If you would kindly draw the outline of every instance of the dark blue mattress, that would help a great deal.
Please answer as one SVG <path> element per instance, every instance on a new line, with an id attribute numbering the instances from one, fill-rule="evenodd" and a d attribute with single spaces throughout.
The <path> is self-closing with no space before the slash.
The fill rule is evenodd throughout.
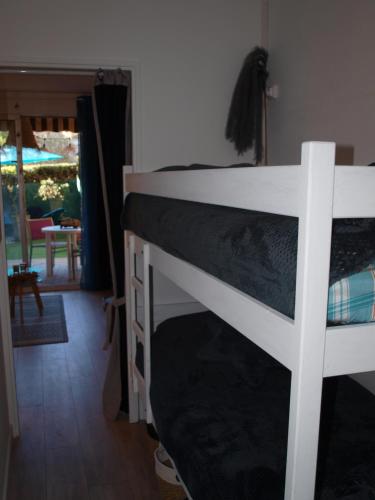
<path id="1" fill-rule="evenodd" d="M 170 319 L 160 325 L 152 339 L 152 374 L 151 399 L 153 412 L 160 439 L 173 459 L 184 482 L 195 500 L 283 500 L 290 383 L 290 372 L 228 325 L 211 313 L 201 313 Z M 324 380 L 316 500 L 375 500 L 375 397 L 348 377 L 337 377 Z"/>
<path id="2" fill-rule="evenodd" d="M 295 218 L 212 205 L 137 194 L 129 194 L 126 200 L 122 216 L 122 227 L 131 230 L 144 239 L 159 246 L 169 253 L 195 265 L 284 314 L 290 317 L 294 317 L 298 220 Z M 330 284 L 362 270 L 375 259 L 375 224 L 373 219 L 344 219 L 334 221 L 332 238 Z"/>

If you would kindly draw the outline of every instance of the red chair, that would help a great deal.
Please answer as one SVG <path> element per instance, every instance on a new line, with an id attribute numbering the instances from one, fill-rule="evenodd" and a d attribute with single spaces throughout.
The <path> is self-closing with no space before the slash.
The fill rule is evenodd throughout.
<path id="1" fill-rule="evenodd" d="M 32 266 L 32 258 L 33 248 L 46 248 L 45 238 L 45 234 L 41 231 L 43 227 L 52 226 L 55 224 L 51 216 L 47 218 L 27 219 L 27 233 L 29 244 L 29 265 Z M 52 240 L 51 244 L 52 248 L 52 253 L 53 257 L 58 250 L 66 249 L 67 245 L 66 241 L 58 241 Z"/>

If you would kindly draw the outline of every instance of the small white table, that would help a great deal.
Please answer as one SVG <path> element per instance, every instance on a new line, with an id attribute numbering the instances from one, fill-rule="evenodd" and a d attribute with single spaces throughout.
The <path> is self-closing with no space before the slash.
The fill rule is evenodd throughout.
<path id="1" fill-rule="evenodd" d="M 77 237 L 81 232 L 81 228 L 65 227 L 61 227 L 58 225 L 54 226 L 47 226 L 40 229 L 45 234 L 46 242 L 46 260 L 47 276 L 53 276 L 52 253 L 52 235 L 62 234 L 66 235 L 67 245 L 68 273 L 69 280 L 73 280 L 72 257 L 72 248 L 77 248 Z"/>

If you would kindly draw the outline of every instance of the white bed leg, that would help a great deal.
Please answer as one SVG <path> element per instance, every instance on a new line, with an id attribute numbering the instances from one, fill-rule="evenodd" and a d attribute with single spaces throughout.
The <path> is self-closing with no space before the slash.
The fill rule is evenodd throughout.
<path id="1" fill-rule="evenodd" d="M 128 391 L 129 422 L 137 422 L 139 419 L 139 397 L 137 387 L 137 381 L 135 380 L 133 368 L 133 358 L 135 350 L 134 335 L 131 327 L 135 304 L 134 304 L 131 287 L 131 258 L 134 266 L 134 255 L 131 255 L 130 248 L 130 238 L 131 232 L 125 230 L 124 234 L 125 264 L 125 287 L 126 309 L 127 348 Z M 126 180 L 126 174 L 134 173 L 134 167 L 130 165 L 123 166 L 123 183 L 124 201 L 127 195 Z"/>
<path id="2" fill-rule="evenodd" d="M 130 283 L 131 283 L 131 258 L 134 262 L 134 253 L 131 252 L 130 245 L 130 235 L 129 231 L 125 231 L 125 277 L 126 299 L 127 331 L 127 349 L 128 383 L 129 415 L 129 420 L 131 423 L 138 422 L 139 418 L 139 400 L 137 386 L 137 382 L 134 376 L 133 367 L 135 348 L 135 337 L 132 330 L 132 318 L 134 317 L 135 307 L 134 298 Z"/>
<path id="3" fill-rule="evenodd" d="M 314 496 L 317 456 L 319 435 L 321 396 L 324 362 L 331 239 L 333 204 L 335 148 L 334 143 L 305 143 L 302 150 L 302 165 L 305 189 L 301 191 L 301 216 L 299 220 L 295 321 L 299 337 L 296 343 L 292 373 L 285 496 L 285 500 L 313 500 Z"/>
<path id="4" fill-rule="evenodd" d="M 321 399 L 322 377 L 315 377 L 315 381 L 301 373 L 292 375 L 288 445 L 287 471 L 286 475 L 285 500 L 314 500 L 316 468 L 319 434 Z"/>
<path id="5" fill-rule="evenodd" d="M 149 244 L 144 244 L 143 251 L 143 296 L 144 318 L 144 369 L 145 391 L 146 417 L 147 423 L 152 423 L 153 421 L 150 398 L 151 370 L 151 344 L 152 322 L 151 308 L 152 306 L 151 299 L 152 289 L 152 284 L 150 281 L 150 249 Z"/>

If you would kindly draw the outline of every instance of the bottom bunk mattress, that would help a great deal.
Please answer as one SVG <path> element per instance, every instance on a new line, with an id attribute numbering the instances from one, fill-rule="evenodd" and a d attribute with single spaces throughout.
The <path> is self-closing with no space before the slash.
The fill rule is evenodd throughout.
<path id="1" fill-rule="evenodd" d="M 290 372 L 280 364 L 212 313 L 206 312 L 170 319 L 161 324 L 152 338 L 152 371 L 151 400 L 154 418 L 161 441 L 175 463 L 181 477 L 194 500 L 283 500 L 287 442 L 290 383 Z M 336 377 L 324 380 L 316 497 L 320 500 L 375 500 L 375 397 L 348 377 Z"/>

